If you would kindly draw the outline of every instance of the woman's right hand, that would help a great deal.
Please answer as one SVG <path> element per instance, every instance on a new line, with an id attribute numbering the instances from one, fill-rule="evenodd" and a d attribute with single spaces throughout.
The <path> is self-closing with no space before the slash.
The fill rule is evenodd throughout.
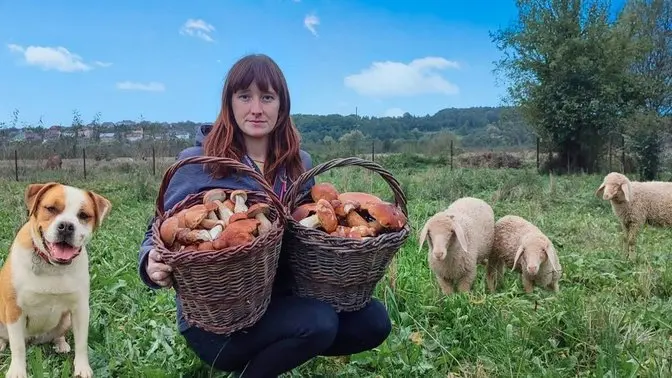
<path id="1" fill-rule="evenodd" d="M 156 250 L 152 249 L 149 253 L 148 257 L 148 261 L 146 269 L 149 278 L 158 285 L 162 287 L 167 288 L 171 287 L 173 283 L 171 278 L 172 268 L 161 261 L 163 261 L 161 256 Z"/>

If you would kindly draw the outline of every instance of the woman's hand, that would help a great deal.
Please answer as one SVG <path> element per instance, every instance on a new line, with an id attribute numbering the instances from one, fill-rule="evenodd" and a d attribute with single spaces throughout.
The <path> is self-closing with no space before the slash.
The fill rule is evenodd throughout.
<path id="1" fill-rule="evenodd" d="M 172 268 L 161 261 L 163 261 L 161 256 L 156 250 L 152 249 L 149 253 L 148 257 L 148 261 L 146 269 L 149 278 L 158 285 L 162 287 L 167 288 L 171 287 L 173 283 L 171 278 Z"/>

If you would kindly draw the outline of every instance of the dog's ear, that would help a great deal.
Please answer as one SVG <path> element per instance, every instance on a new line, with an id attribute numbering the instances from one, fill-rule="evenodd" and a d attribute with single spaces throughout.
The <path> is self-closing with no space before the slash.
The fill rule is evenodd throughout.
<path id="1" fill-rule="evenodd" d="M 91 191 L 87 191 L 87 193 L 91 199 L 94 205 L 95 216 L 96 220 L 96 227 L 100 227 L 103 221 L 109 213 L 112 207 L 111 201 L 95 192 Z"/>
<path id="2" fill-rule="evenodd" d="M 29 184 L 26 189 L 24 195 L 24 201 L 28 212 L 28 216 L 32 216 L 34 213 L 41 197 L 47 190 L 59 183 L 53 182 L 49 182 L 47 183 L 41 183 Z"/>

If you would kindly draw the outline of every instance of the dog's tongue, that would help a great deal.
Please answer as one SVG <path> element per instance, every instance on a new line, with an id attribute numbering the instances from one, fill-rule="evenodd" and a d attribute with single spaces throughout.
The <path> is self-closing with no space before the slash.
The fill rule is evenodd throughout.
<path id="1" fill-rule="evenodd" d="M 51 255 L 55 258 L 61 260 L 69 260 L 73 258 L 78 253 L 78 249 L 69 245 L 65 243 L 55 243 L 51 245 Z"/>

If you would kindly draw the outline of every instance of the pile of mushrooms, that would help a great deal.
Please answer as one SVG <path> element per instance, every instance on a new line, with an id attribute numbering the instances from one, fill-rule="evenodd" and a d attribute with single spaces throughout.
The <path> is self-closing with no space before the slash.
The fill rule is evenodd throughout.
<path id="1" fill-rule="evenodd" d="M 382 200 L 377 196 L 363 192 L 346 192 L 340 193 L 331 183 L 323 182 L 313 186 L 310 193 L 312 201 L 297 207 L 292 213 L 292 218 L 304 226 L 321 230 L 330 235 L 358 239 L 364 239 L 377 236 L 383 233 L 400 231 L 406 224 L 407 218 L 398 206 Z"/>
<path id="2" fill-rule="evenodd" d="M 228 199 L 225 189 L 211 189 L 204 194 L 203 202 L 182 210 L 164 220 L 160 227 L 160 236 L 166 247 L 172 251 L 204 251 L 219 250 L 251 242 L 257 237 L 269 231 L 272 225 L 267 217 L 270 211 L 269 205 L 264 203 L 257 203 L 248 207 L 247 200 L 247 193 L 243 190 L 234 190 Z"/>

